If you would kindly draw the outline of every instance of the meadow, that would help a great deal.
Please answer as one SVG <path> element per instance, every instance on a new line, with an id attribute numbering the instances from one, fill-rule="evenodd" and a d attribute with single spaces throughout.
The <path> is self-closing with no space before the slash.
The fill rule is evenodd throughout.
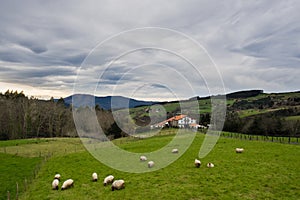
<path id="1" fill-rule="evenodd" d="M 200 168 L 194 168 L 194 160 L 197 156 L 205 135 L 195 131 L 196 137 L 189 149 L 177 160 L 169 166 L 153 172 L 143 173 L 127 173 L 116 170 L 102 164 L 88 153 L 77 138 L 47 139 L 41 139 L 37 142 L 12 141 L 8 144 L 0 141 L 1 154 L 1 176 L 11 177 L 11 182 L 1 178 L 0 184 L 5 187 L 0 192 L 3 199 L 7 199 L 7 190 L 14 192 L 11 188 L 15 188 L 16 182 L 23 183 L 25 173 L 32 174 L 37 164 L 44 161 L 39 170 L 28 186 L 19 195 L 19 199 L 93 199 L 297 199 L 300 195 L 300 173 L 299 169 L 300 163 L 299 155 L 300 151 L 300 145 L 285 144 L 269 142 L 220 137 L 214 148 L 205 158 L 201 159 L 202 164 Z M 138 152 L 147 152 L 159 149 L 171 141 L 175 134 L 169 133 L 140 140 L 133 140 L 129 138 L 122 138 L 114 141 L 114 143 L 127 151 Z M 51 189 L 51 183 L 55 173 L 61 173 L 62 181 L 70 178 L 74 179 L 74 187 L 64 191 Z M 125 190 L 111 191 L 110 186 L 104 187 L 102 182 L 104 177 L 112 173 L 118 179 L 125 179 Z M 99 182 L 91 182 L 91 176 L 92 172 L 98 172 Z M 242 147 L 246 150 L 241 154 L 235 154 L 235 147 Z M 21 161 L 21 167 L 12 167 L 15 159 Z M 205 166 L 209 162 L 215 163 L 215 168 L 209 168 Z M 43 155 L 51 155 L 45 162 Z"/>

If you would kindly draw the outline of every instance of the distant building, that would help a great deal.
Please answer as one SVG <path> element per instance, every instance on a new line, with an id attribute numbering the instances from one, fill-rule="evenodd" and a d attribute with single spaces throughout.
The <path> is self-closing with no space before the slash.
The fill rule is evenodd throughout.
<path id="1" fill-rule="evenodd" d="M 167 126 L 168 127 L 186 128 L 191 128 L 196 126 L 194 125 L 198 125 L 197 124 L 196 119 L 191 118 L 186 115 L 182 115 L 182 114 L 170 118 L 159 123 L 152 125 L 151 124 L 151 128 L 162 128 Z M 197 126 L 195 127 L 198 128 Z"/>

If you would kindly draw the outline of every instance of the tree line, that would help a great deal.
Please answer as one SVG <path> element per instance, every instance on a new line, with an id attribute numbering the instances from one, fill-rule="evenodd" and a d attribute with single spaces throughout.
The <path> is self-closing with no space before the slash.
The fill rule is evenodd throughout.
<path id="1" fill-rule="evenodd" d="M 241 117 L 237 111 L 228 111 L 224 125 L 223 131 L 226 131 L 243 133 L 251 135 L 277 136 L 287 136 L 300 137 L 300 120 L 289 120 L 285 117 L 292 116 L 300 116 L 300 110 L 297 106 L 292 108 L 282 109 L 275 111 L 264 113 L 246 117 Z"/>
<path id="2" fill-rule="evenodd" d="M 11 91 L 7 90 L 4 94 L 0 93 L 0 140 L 19 139 L 41 137 L 77 137 L 77 134 L 73 119 L 72 110 L 72 106 L 66 106 L 63 97 L 56 101 L 52 98 L 49 100 L 40 100 L 33 97 L 27 98 L 23 92 Z M 96 106 L 96 115 L 101 127 L 107 135 L 116 135 L 116 137 L 122 136 L 120 129 L 116 128 L 115 122 L 113 121 L 113 117 L 109 111 L 106 111 Z M 87 106 L 85 109 L 90 109 Z"/>
<path id="3" fill-rule="evenodd" d="M 23 138 L 42 137 L 50 137 L 75 136 L 76 134 L 71 116 L 72 114 L 70 108 L 65 107 L 63 99 L 59 99 L 56 103 L 53 98 L 47 101 L 37 99 L 33 97 L 29 98 L 24 95 L 23 92 L 11 91 L 7 90 L 4 94 L 0 94 L 0 139 L 2 140 Z"/>
<path id="4" fill-rule="evenodd" d="M 49 100 L 40 100 L 33 97 L 28 98 L 21 92 L 7 90 L 4 94 L 0 93 L 0 140 L 42 137 L 78 137 L 73 118 L 72 107 L 65 104 L 64 99 L 55 100 L 52 98 Z M 300 98 L 296 97 L 283 100 L 273 97 L 267 97 L 251 101 L 247 100 L 236 100 L 232 105 L 227 108 L 227 114 L 223 129 L 225 131 L 236 132 L 254 135 L 277 136 L 300 136 L 300 120 L 289 120 L 285 117 L 292 116 L 300 116 Z M 83 115 L 92 111 L 96 112 L 98 122 L 105 134 L 111 138 L 116 138 L 126 136 L 126 133 L 120 129 L 113 116 L 110 110 L 104 110 L 97 105 L 95 108 L 87 107 L 77 108 L 77 112 L 79 112 Z M 240 112 L 249 109 L 260 110 L 273 108 L 271 112 L 263 112 L 245 117 L 241 116 Z M 206 125 L 210 124 L 211 117 L 210 113 L 200 113 L 199 124 Z M 151 121 L 145 117 L 141 119 L 135 119 L 136 124 L 143 129 L 143 125 L 147 124 Z M 125 124 L 122 128 L 126 127 L 131 128 Z M 168 117 L 172 115 L 172 113 L 168 113 Z M 127 119 L 129 125 L 131 120 Z M 86 127 L 87 130 L 93 126 Z"/>

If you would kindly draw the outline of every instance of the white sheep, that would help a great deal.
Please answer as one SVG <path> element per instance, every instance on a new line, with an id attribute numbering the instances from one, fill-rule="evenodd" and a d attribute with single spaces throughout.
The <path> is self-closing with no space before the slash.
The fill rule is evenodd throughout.
<path id="1" fill-rule="evenodd" d="M 148 168 L 152 168 L 154 165 L 154 161 L 149 161 L 148 164 Z"/>
<path id="2" fill-rule="evenodd" d="M 96 182 L 98 180 L 98 176 L 96 172 L 95 171 L 92 175 L 92 181 Z"/>
<path id="3" fill-rule="evenodd" d="M 174 149 L 173 148 L 172 153 L 178 153 L 179 152 L 178 149 Z"/>
<path id="4" fill-rule="evenodd" d="M 125 188 L 125 181 L 123 180 L 115 180 L 112 184 L 111 188 L 113 192 L 115 189 L 118 190 Z"/>
<path id="5" fill-rule="evenodd" d="M 52 189 L 54 190 L 58 190 L 59 186 L 58 188 L 59 182 L 59 180 L 58 179 L 54 179 L 52 183 Z"/>
<path id="6" fill-rule="evenodd" d="M 214 167 L 214 164 L 209 162 L 207 165 L 207 167 L 212 168 Z"/>
<path id="7" fill-rule="evenodd" d="M 113 182 L 114 178 L 114 176 L 110 175 L 106 177 L 103 182 L 104 186 L 105 186 Z"/>
<path id="8" fill-rule="evenodd" d="M 237 148 L 235 149 L 236 153 L 241 153 L 245 150 L 242 148 Z"/>
<path id="9" fill-rule="evenodd" d="M 147 157 L 145 156 L 140 156 L 140 161 L 146 161 L 147 159 Z"/>
<path id="10" fill-rule="evenodd" d="M 61 176 L 60 174 L 55 174 L 54 179 L 56 179 L 60 180 Z"/>
<path id="11" fill-rule="evenodd" d="M 196 158 L 194 163 L 197 168 L 199 168 L 201 165 L 201 161 L 197 159 Z"/>
<path id="12" fill-rule="evenodd" d="M 69 180 L 64 181 L 63 186 L 62 184 L 61 190 L 64 190 L 73 186 L 74 185 L 74 181 L 71 179 L 67 179 Z"/>

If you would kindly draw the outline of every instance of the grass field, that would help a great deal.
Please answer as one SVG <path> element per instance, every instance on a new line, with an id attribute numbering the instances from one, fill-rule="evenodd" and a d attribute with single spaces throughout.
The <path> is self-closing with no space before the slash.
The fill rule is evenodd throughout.
<path id="1" fill-rule="evenodd" d="M 69 153 L 79 152 L 80 151 L 84 151 L 85 149 L 81 143 L 80 139 L 76 138 L 50 138 L 45 139 L 41 138 L 42 139 L 15 140 L 1 141 L 0 144 L 0 153 L 5 153 L 26 157 L 41 157 L 48 156 L 50 153 L 50 156 L 57 155 L 65 155 Z"/>
<path id="2" fill-rule="evenodd" d="M 0 153 L 0 170 L 1 174 L 0 183 L 1 184 L 0 191 L 0 199 L 2 200 L 7 199 L 8 191 L 11 198 L 12 199 L 16 199 L 17 187 L 17 183 L 20 191 L 25 191 L 25 181 L 29 182 L 33 179 L 34 175 L 34 171 L 37 165 L 41 162 L 41 158 L 31 158 L 21 157 L 13 155 Z M 22 195 L 22 192 L 19 192 L 19 195 Z"/>
<path id="3" fill-rule="evenodd" d="M 288 116 L 290 117 L 285 117 L 286 120 L 300 120 L 300 116 Z"/>
<path id="4" fill-rule="evenodd" d="M 300 163 L 299 155 L 300 151 L 300 145 L 293 145 L 259 141 L 241 140 L 221 137 L 210 154 L 201 160 L 202 164 L 201 168 L 195 168 L 193 164 L 205 136 L 204 134 L 195 133 L 196 137 L 189 149 L 176 161 L 167 167 L 150 173 L 131 174 L 115 170 L 102 164 L 83 149 L 79 139 L 51 140 L 51 145 L 46 149 L 50 151 L 59 148 L 63 151 L 67 147 L 74 147 L 75 143 L 79 150 L 62 153 L 54 153 L 50 159 L 43 165 L 33 182 L 29 185 L 26 192 L 21 193 L 20 199 L 121 199 L 298 199 L 300 195 L 300 173 L 299 169 Z M 124 138 L 114 142 L 122 148 L 134 152 L 148 152 L 162 147 L 172 139 L 173 135 L 163 135 L 141 140 L 132 140 Z M 71 178 L 75 181 L 73 188 L 63 191 L 51 191 L 51 183 L 56 172 L 62 174 L 62 181 Z M 102 183 L 103 178 L 111 173 L 117 178 L 124 178 L 126 186 L 124 190 L 111 192 L 110 187 L 104 187 Z M 21 178 L 14 172 L 7 169 L 13 161 L 8 158 L 17 156 L 8 154 L 8 146 L 6 146 L 7 153 L 3 155 L 1 174 Z M 31 174 L 35 164 L 39 162 L 39 158 L 32 158 L 24 157 L 31 154 L 21 154 L 25 156 L 17 159 L 36 159 L 29 162 L 34 164 L 23 169 Z M 18 144 L 19 149 L 24 145 L 33 145 L 40 146 L 42 152 L 46 148 L 42 145 L 50 142 L 41 142 L 37 144 L 33 143 Z M 99 182 L 91 182 L 91 175 L 94 171 L 98 173 Z M 243 147 L 245 152 L 237 155 L 234 150 L 237 147 Z M 205 166 L 209 162 L 214 162 L 215 168 L 209 168 Z M 13 185 L 1 179 L 1 185 Z M 6 191 L 2 190 L 1 196 L 6 195 Z M 57 148 L 56 143 L 61 143 Z"/>
<path id="5" fill-rule="evenodd" d="M 244 117 L 254 116 L 252 115 L 257 115 L 265 113 L 277 111 L 282 109 L 283 108 L 280 108 L 276 109 L 266 109 L 262 110 L 254 109 L 243 110 L 239 111 L 239 115 L 242 119 Z"/>
<path id="6" fill-rule="evenodd" d="M 164 116 L 167 112 L 172 113 L 172 112 L 176 113 L 177 112 L 175 111 L 180 112 L 181 109 L 180 106 L 187 107 L 190 113 L 188 114 L 198 115 L 200 114 L 211 113 L 211 100 L 209 99 L 203 99 L 198 101 L 198 104 L 194 101 L 188 102 L 179 102 L 166 103 L 162 105 L 155 105 L 151 106 L 152 109 L 157 110 L 154 108 L 160 108 L 164 107 L 157 113 L 152 113 L 153 116 Z M 149 113 L 145 113 L 145 109 L 150 107 L 149 106 L 140 106 L 142 107 L 138 107 L 130 109 L 131 117 L 134 118 L 142 118 L 146 116 L 149 116 Z M 227 105 L 232 105 L 234 101 L 232 100 L 227 100 Z"/>

